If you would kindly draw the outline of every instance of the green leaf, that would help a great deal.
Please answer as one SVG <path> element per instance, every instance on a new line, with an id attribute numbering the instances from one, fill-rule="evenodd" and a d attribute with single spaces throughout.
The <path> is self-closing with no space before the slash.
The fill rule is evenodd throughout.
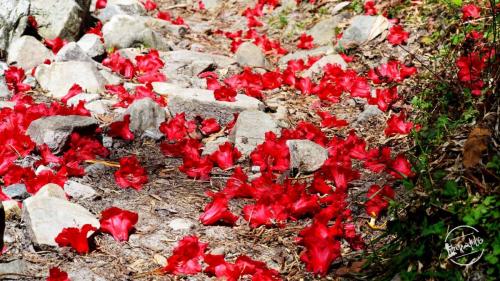
<path id="1" fill-rule="evenodd" d="M 422 234 L 424 236 L 432 235 L 437 234 L 441 234 L 445 232 L 445 226 L 443 221 L 441 221 L 437 223 L 429 226 L 423 229 Z"/>

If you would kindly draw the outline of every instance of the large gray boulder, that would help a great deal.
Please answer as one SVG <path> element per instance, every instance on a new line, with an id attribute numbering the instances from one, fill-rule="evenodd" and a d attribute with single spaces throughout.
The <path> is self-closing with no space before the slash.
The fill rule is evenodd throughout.
<path id="1" fill-rule="evenodd" d="M 50 96 L 57 98 L 61 98 L 65 96 L 70 88 L 75 84 L 79 85 L 88 92 L 93 93 L 99 93 L 104 91 L 104 87 L 107 83 L 106 79 L 101 75 L 94 63 L 79 61 L 68 61 L 66 62 L 56 62 L 49 65 L 41 65 L 36 69 L 35 76 L 42 89 L 46 90 Z"/>
<path id="2" fill-rule="evenodd" d="M 70 115 L 62 116 L 57 115 L 51 116 L 43 117 L 33 121 L 29 126 L 26 133 L 37 145 L 47 144 L 50 149 L 58 153 L 66 143 L 69 137 L 73 131 L 89 130 L 94 129 L 99 125 L 96 119 L 90 117 L 75 115 Z"/>
<path id="3" fill-rule="evenodd" d="M 115 48 L 119 49 L 131 47 L 137 45 L 142 45 L 159 50 L 168 50 L 168 44 L 165 43 L 165 39 L 146 25 L 144 18 L 125 15 L 115 15 L 103 26 L 102 30 L 106 48 Z"/>
<path id="4" fill-rule="evenodd" d="M 180 88 L 176 85 L 168 83 L 158 82 L 152 83 L 154 91 L 160 94 L 168 97 L 168 109 L 172 115 L 185 112 L 187 118 L 191 119 L 197 116 L 204 118 L 216 118 L 220 125 L 224 125 L 230 122 L 233 118 L 233 113 L 239 113 L 248 110 L 261 110 L 264 106 L 260 101 L 252 97 L 246 95 L 238 94 L 235 102 L 219 101 L 215 99 L 213 91 L 204 89 L 188 88 Z"/>
<path id="5" fill-rule="evenodd" d="M 280 130 L 275 120 L 270 116 L 262 111 L 254 110 L 248 110 L 240 113 L 229 138 L 235 145 L 238 150 L 244 155 L 249 155 L 257 146 L 265 141 L 265 134 L 270 131 L 279 134 Z"/>
<path id="6" fill-rule="evenodd" d="M 138 100 L 134 101 L 127 109 L 123 115 L 130 115 L 130 123 L 129 127 L 132 132 L 137 135 L 141 135 L 145 132 L 149 130 L 156 133 L 160 134 L 159 129 L 160 124 L 165 121 L 166 117 L 166 110 L 157 103 L 150 98 L 145 98 Z"/>
<path id="7" fill-rule="evenodd" d="M 23 220 L 26 224 L 33 243 L 39 246 L 57 246 L 55 239 L 64 228 L 73 227 L 81 228 L 84 224 L 90 224 L 98 229 L 100 226 L 99 222 L 91 212 L 77 204 L 69 202 L 64 196 L 64 192 L 61 187 L 53 184 L 48 184 L 41 189 L 36 195 L 24 200 L 23 205 Z M 62 196 L 55 189 L 59 188 L 62 192 Z M 89 231 L 89 236 L 93 233 Z"/>
<path id="8" fill-rule="evenodd" d="M 27 16 L 29 15 L 30 1 L 28 0 L 1 0 L 0 3 L 0 59 L 4 56 L 7 51 L 10 44 L 13 40 L 20 37 L 23 33 L 27 25 Z"/>
<path id="9" fill-rule="evenodd" d="M 9 45 L 7 61 L 10 64 L 15 64 L 23 69 L 28 70 L 41 64 L 47 59 L 52 60 L 53 58 L 53 53 L 34 37 L 25 35 L 15 40 Z"/>
<path id="10" fill-rule="evenodd" d="M 328 55 L 323 57 L 319 60 L 314 63 L 308 70 L 304 71 L 303 76 L 306 77 L 310 77 L 315 74 L 319 74 L 323 72 L 323 68 L 327 65 L 329 64 L 334 65 L 339 65 L 342 69 L 346 69 L 347 68 L 347 64 L 341 56 L 337 54 L 331 54 L 333 55 Z"/>
<path id="11" fill-rule="evenodd" d="M 309 140 L 288 140 L 286 143 L 289 148 L 290 156 L 290 170 L 294 172 L 302 172 L 308 173 L 313 172 L 319 169 L 328 158 L 328 151 L 324 148 L 318 144 Z"/>
<path id="12" fill-rule="evenodd" d="M 30 14 L 34 16 L 39 25 L 38 32 L 43 38 L 52 39 L 56 37 L 60 37 L 67 40 L 74 41 L 81 32 L 83 22 L 88 15 L 91 0 L 31 0 Z"/>

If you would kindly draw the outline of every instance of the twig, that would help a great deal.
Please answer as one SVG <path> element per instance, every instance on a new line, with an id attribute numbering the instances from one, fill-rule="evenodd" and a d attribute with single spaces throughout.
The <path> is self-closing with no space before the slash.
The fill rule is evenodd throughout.
<path id="1" fill-rule="evenodd" d="M 101 160 L 97 160 L 93 159 L 95 160 L 85 160 L 86 163 L 98 164 L 102 164 L 106 166 L 120 168 L 120 164 L 118 162 L 114 162 Z"/>

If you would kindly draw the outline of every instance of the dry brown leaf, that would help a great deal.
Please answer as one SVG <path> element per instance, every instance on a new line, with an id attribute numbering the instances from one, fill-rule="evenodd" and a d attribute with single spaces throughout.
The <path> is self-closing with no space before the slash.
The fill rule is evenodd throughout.
<path id="1" fill-rule="evenodd" d="M 482 153 L 487 149 L 489 139 L 491 135 L 491 131 L 486 128 L 474 128 L 469 135 L 467 140 L 464 145 L 463 152 L 463 164 L 465 168 L 471 168 L 475 166 L 480 162 Z"/>
<path id="2" fill-rule="evenodd" d="M 353 263 L 349 266 L 345 266 L 338 268 L 335 272 L 337 276 L 343 276 L 349 273 L 356 273 L 360 272 L 365 262 L 365 260 L 360 260 L 362 261 L 358 261 L 352 262 Z"/>

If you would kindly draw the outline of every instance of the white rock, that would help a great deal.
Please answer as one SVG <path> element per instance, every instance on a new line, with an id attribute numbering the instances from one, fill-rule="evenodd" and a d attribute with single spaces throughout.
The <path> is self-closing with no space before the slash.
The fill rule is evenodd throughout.
<path id="1" fill-rule="evenodd" d="M 152 83 L 154 91 L 160 94 L 168 97 L 168 108 L 172 116 L 179 113 L 185 112 L 187 118 L 191 119 L 200 116 L 203 118 L 216 118 L 222 126 L 233 120 L 233 113 L 238 113 L 247 110 L 258 110 L 263 109 L 264 105 L 258 100 L 252 97 L 246 95 L 238 94 L 235 102 L 220 101 L 216 100 L 211 90 L 191 88 L 179 88 L 177 85 L 161 82 Z"/>
<path id="2" fill-rule="evenodd" d="M 103 43 L 98 35 L 94 34 L 85 34 L 77 43 L 80 48 L 90 57 L 93 58 L 104 54 L 105 52 L 105 48 Z"/>
<path id="3" fill-rule="evenodd" d="M 190 220 L 179 218 L 178 218 L 171 220 L 169 223 L 169 227 L 173 229 L 175 231 L 185 231 L 194 228 L 194 223 Z"/>
<path id="4" fill-rule="evenodd" d="M 27 17 L 29 13 L 30 1 L 28 0 L 2 0 L 0 3 L 0 53 L 6 52 L 8 49 L 11 42 L 23 34 L 26 28 L 27 24 Z"/>
<path id="5" fill-rule="evenodd" d="M 40 188 L 36 194 L 36 196 L 41 197 L 50 197 L 62 199 L 66 200 L 67 198 L 65 192 L 62 187 L 56 184 L 50 183 L 49 183 Z"/>
<path id="6" fill-rule="evenodd" d="M 337 26 L 340 22 L 342 18 L 338 16 L 334 16 L 320 21 L 316 25 L 306 32 L 306 34 L 313 36 L 314 41 L 312 42 L 316 45 L 324 45 L 328 44 L 332 42 L 335 36 L 335 30 Z"/>
<path id="7" fill-rule="evenodd" d="M 280 131 L 276 122 L 272 117 L 262 111 L 254 110 L 248 110 L 240 113 L 230 136 L 230 140 L 234 143 L 237 149 L 244 155 L 249 155 L 257 146 L 265 141 L 265 134 L 270 131 L 271 131 L 279 135 Z"/>
<path id="8" fill-rule="evenodd" d="M 77 43 L 73 42 L 69 42 L 69 43 L 62 47 L 57 54 L 56 57 L 55 61 L 59 62 L 70 61 L 84 61 L 94 63 L 94 62 L 84 51 Z"/>
<path id="9" fill-rule="evenodd" d="M 90 93 L 99 93 L 103 91 L 107 81 L 104 78 L 99 72 L 94 64 L 89 62 L 75 61 L 69 61 L 67 62 L 58 62 L 47 65 L 40 65 L 35 72 L 35 76 L 38 82 L 43 89 L 49 92 L 49 95 L 55 98 L 61 98 L 65 96 L 70 88 L 75 84 L 80 85 L 85 90 Z"/>
<path id="10" fill-rule="evenodd" d="M 38 33 L 44 38 L 52 39 L 56 37 L 60 37 L 64 39 L 74 40 L 80 32 L 84 17 L 85 17 L 88 12 L 90 1 L 78 1 L 68 0 L 64 1 L 56 0 L 31 0 L 30 14 L 34 16 L 39 26 Z M 83 7 L 79 5 L 83 3 Z"/>
<path id="11" fill-rule="evenodd" d="M 41 64 L 47 59 L 52 60 L 53 58 L 53 53 L 34 37 L 25 35 L 19 38 L 12 42 L 9 48 L 8 53 L 7 61 L 10 65 L 14 63 L 25 70 L 28 70 Z"/>
<path id="12" fill-rule="evenodd" d="M 159 50 L 164 50 L 166 46 L 163 38 L 148 27 L 143 19 L 139 17 L 135 17 L 127 15 L 117 15 L 112 17 L 110 21 L 105 24 L 102 29 L 104 39 L 106 48 L 119 48 L 117 49 L 127 48 L 139 44 L 147 45 L 145 46 Z"/>
<path id="13" fill-rule="evenodd" d="M 72 106 L 76 106 L 81 101 L 85 102 L 83 103 L 85 104 L 92 101 L 96 100 L 100 98 L 100 95 L 98 94 L 85 93 L 81 93 L 74 96 L 67 100 L 67 105 Z"/>
<path id="14" fill-rule="evenodd" d="M 77 182 L 76 181 L 68 180 L 65 184 L 64 189 L 65 191 L 70 197 L 78 199 L 86 199 L 94 197 L 96 195 L 96 191 L 91 187 Z"/>
<path id="15" fill-rule="evenodd" d="M 96 228 L 100 227 L 99 221 L 88 210 L 77 204 L 68 202 L 67 200 L 56 197 L 35 195 L 23 201 L 23 220 L 26 222 L 27 228 L 33 242 L 38 245 L 42 245 L 57 246 L 55 239 L 64 228 L 73 227 L 81 228 L 84 224 L 90 224 Z M 89 231 L 89 236 L 93 233 Z"/>
<path id="16" fill-rule="evenodd" d="M 319 169 L 328 158 L 328 151 L 324 148 L 318 144 L 309 140 L 288 140 L 286 143 L 289 148 L 290 156 L 290 168 L 294 173 L 299 172 L 304 172 L 308 173 L 313 172 Z"/>
<path id="17" fill-rule="evenodd" d="M 159 127 L 161 123 L 165 121 L 166 117 L 166 113 L 164 109 L 157 103 L 150 98 L 145 98 L 134 101 L 128 108 L 123 115 L 130 115 L 130 123 L 129 127 L 131 131 L 138 135 L 142 135 L 148 129 L 159 132 Z"/>
<path id="18" fill-rule="evenodd" d="M 383 16 L 375 16 L 359 15 L 352 18 L 350 26 L 343 32 L 343 37 L 338 41 L 337 47 L 348 48 L 355 46 L 361 45 L 373 39 L 378 36 L 389 27 L 389 22 L 387 18 Z"/>
<path id="19" fill-rule="evenodd" d="M 238 48 L 235 55 L 237 61 L 240 66 L 261 67 L 265 67 L 266 63 L 266 59 L 264 54 L 261 49 L 261 48 L 250 42 L 243 42 Z"/>

